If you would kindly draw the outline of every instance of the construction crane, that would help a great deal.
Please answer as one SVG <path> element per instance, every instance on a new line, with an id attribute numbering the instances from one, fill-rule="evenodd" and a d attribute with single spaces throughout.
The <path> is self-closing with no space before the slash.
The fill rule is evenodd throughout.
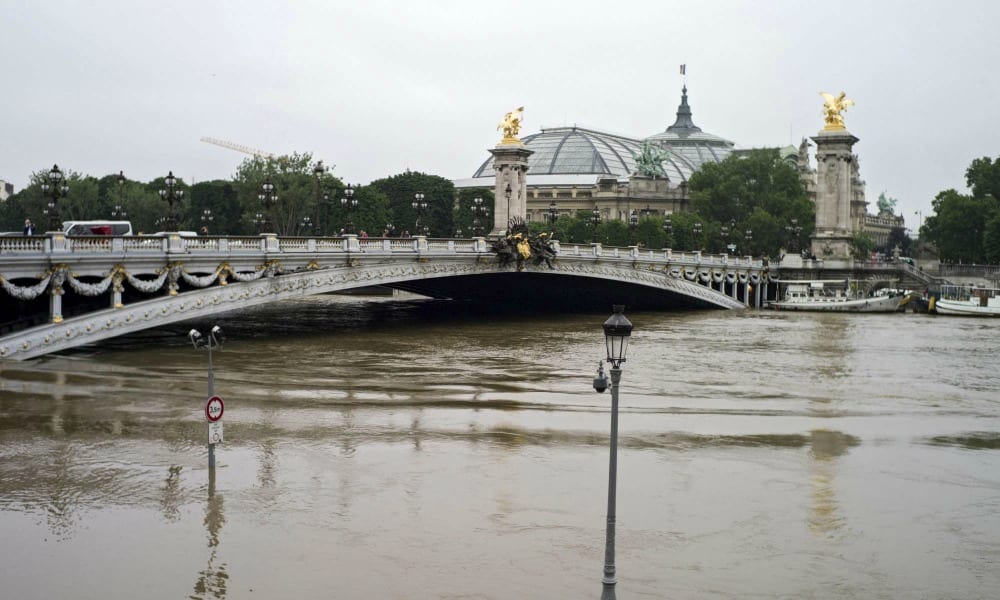
<path id="1" fill-rule="evenodd" d="M 273 159 L 274 155 L 257 149 L 227 141 L 209 137 L 201 137 L 200 141 L 222 147 L 232 150 L 264 159 Z"/>

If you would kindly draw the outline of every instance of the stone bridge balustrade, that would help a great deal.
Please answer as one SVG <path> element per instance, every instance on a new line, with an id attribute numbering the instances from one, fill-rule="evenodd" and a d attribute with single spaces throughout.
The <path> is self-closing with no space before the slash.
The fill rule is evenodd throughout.
<path id="1" fill-rule="evenodd" d="M 706 307 L 740 308 L 761 302 L 761 289 L 770 276 L 762 261 L 751 258 L 664 250 L 604 247 L 600 244 L 553 244 L 558 253 L 551 267 L 527 261 L 522 265 L 500 265 L 486 238 L 458 239 L 333 237 L 211 236 L 186 238 L 181 236 L 73 237 L 55 235 L 0 238 L 0 294 L 22 301 L 49 294 L 49 323 L 0 336 L 0 358 L 28 358 L 143 329 L 288 298 L 375 285 L 408 288 L 440 286 L 446 297 L 474 277 L 478 286 L 502 285 L 477 278 L 482 275 L 510 275 L 522 271 L 533 276 L 569 276 L 644 289 Z M 62 298 L 66 286 L 80 296 L 108 296 L 107 308 L 63 319 Z M 127 285 L 145 295 L 142 300 L 122 303 L 122 291 Z"/>

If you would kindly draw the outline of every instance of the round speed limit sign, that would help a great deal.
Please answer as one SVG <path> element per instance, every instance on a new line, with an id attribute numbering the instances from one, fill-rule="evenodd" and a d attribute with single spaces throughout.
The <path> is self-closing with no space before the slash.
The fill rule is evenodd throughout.
<path id="1" fill-rule="evenodd" d="M 218 396 L 212 396 L 207 401 L 205 409 L 207 420 L 212 423 L 220 421 L 224 412 L 224 404 L 222 398 Z"/>

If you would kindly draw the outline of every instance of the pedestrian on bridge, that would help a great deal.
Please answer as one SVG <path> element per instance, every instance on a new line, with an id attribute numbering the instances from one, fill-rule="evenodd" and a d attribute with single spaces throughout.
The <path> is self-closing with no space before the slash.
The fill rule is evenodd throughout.
<path id="1" fill-rule="evenodd" d="M 23 235 L 27 236 L 34 235 L 35 231 L 35 227 L 30 219 L 26 219 L 24 225 L 23 231 Z"/>

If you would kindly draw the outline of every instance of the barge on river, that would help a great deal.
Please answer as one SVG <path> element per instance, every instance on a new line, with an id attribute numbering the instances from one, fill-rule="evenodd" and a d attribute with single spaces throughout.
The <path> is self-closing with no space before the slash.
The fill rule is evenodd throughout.
<path id="1" fill-rule="evenodd" d="M 936 314 L 947 315 L 995 317 L 1000 317 L 1000 289 L 954 285 L 943 285 L 937 298 L 932 299 L 928 309 Z"/>
<path id="2" fill-rule="evenodd" d="M 862 282 L 850 280 L 804 280 L 778 282 L 785 285 L 785 293 L 782 300 L 774 301 L 769 304 L 770 308 L 778 310 L 812 311 L 823 312 L 895 312 L 901 310 L 910 298 L 909 291 L 885 288 L 872 291 L 865 290 Z"/>

